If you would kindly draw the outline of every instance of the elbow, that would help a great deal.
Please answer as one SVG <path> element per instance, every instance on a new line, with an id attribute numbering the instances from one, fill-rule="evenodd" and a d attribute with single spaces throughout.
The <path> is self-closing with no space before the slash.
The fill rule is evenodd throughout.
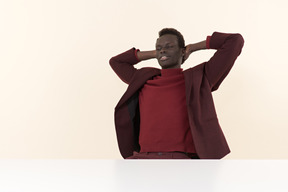
<path id="1" fill-rule="evenodd" d="M 236 55 L 240 55 L 243 47 L 244 45 L 244 41 L 245 43 L 243 36 L 239 33 L 233 34 L 233 37 L 232 37 L 234 41 L 234 50 L 239 53 Z"/>
<path id="2" fill-rule="evenodd" d="M 112 57 L 109 61 L 109 63 L 112 69 L 114 69 L 115 66 L 117 62 L 116 63 L 115 57 Z"/>
<path id="3" fill-rule="evenodd" d="M 112 66 L 114 62 L 114 57 L 112 57 L 111 59 L 110 57 L 109 63 L 111 67 L 112 67 Z"/>
<path id="4" fill-rule="evenodd" d="M 236 44 L 240 47 L 242 48 L 244 45 L 244 41 L 245 43 L 243 36 L 239 33 L 238 33 L 234 35 L 235 37 L 234 36 Z"/>

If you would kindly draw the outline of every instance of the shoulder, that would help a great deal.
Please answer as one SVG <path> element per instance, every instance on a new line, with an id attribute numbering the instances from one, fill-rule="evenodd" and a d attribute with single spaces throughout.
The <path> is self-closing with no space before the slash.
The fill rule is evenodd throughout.
<path id="1" fill-rule="evenodd" d="M 193 67 L 187 69 L 183 71 L 184 73 L 184 74 L 199 73 L 203 73 L 204 72 L 205 64 L 208 62 L 204 62 L 202 63 L 197 65 Z"/>
<path id="2" fill-rule="evenodd" d="M 145 68 L 141 68 L 136 71 L 132 78 L 131 83 L 140 82 L 144 83 L 149 79 L 154 76 L 161 74 L 161 70 L 157 68 L 149 67 L 143 67 Z"/>
<path id="3" fill-rule="evenodd" d="M 159 68 L 151 67 L 144 67 L 137 70 L 142 71 L 160 71 L 160 69 Z"/>
<path id="4" fill-rule="evenodd" d="M 152 67 L 144 67 L 142 68 L 141 68 L 137 70 L 137 74 L 141 74 L 146 73 L 144 74 L 149 73 L 154 73 L 152 74 L 156 73 L 160 73 L 162 71 L 160 69 Z"/>

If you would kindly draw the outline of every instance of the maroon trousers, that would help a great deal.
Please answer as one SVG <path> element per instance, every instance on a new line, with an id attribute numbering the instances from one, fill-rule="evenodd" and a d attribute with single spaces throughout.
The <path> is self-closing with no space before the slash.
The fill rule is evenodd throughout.
<path id="1" fill-rule="evenodd" d="M 194 153 L 175 152 L 143 152 L 139 153 L 134 151 L 132 156 L 131 156 L 125 159 L 199 159 L 198 155 Z"/>

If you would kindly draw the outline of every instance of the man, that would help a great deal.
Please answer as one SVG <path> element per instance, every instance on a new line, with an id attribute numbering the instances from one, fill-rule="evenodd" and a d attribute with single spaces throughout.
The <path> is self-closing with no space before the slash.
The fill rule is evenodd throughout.
<path id="1" fill-rule="evenodd" d="M 193 44 L 188 44 L 186 47 L 182 34 L 175 29 L 171 28 L 164 28 L 159 33 L 159 37 L 156 42 L 156 49 L 151 51 L 141 51 L 133 48 L 110 59 L 110 64 L 112 68 L 120 78 L 129 85 L 127 90 L 120 100 L 115 109 L 115 124 L 119 148 L 122 156 L 126 159 L 221 159 L 230 152 L 229 148 L 218 121 L 213 101 L 211 92 L 217 90 L 223 79 L 227 76 L 235 61 L 241 52 L 244 42 L 243 37 L 239 34 L 230 34 L 215 32 L 211 36 L 207 36 L 206 40 Z M 191 53 L 203 49 L 216 49 L 217 51 L 209 61 L 183 71 L 181 66 Z M 137 69 L 133 66 L 141 61 L 156 58 L 162 69 L 146 67 L 141 69 Z"/>

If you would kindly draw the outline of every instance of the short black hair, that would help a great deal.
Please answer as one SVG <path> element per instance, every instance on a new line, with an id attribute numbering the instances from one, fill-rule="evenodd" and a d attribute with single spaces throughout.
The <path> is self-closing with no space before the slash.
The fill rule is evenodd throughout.
<path id="1" fill-rule="evenodd" d="M 167 34 L 171 34 L 176 36 L 178 40 L 178 44 L 180 48 L 184 48 L 185 46 L 185 42 L 183 36 L 180 32 L 173 28 L 165 28 L 160 31 L 159 32 L 159 37 L 160 37 Z"/>

